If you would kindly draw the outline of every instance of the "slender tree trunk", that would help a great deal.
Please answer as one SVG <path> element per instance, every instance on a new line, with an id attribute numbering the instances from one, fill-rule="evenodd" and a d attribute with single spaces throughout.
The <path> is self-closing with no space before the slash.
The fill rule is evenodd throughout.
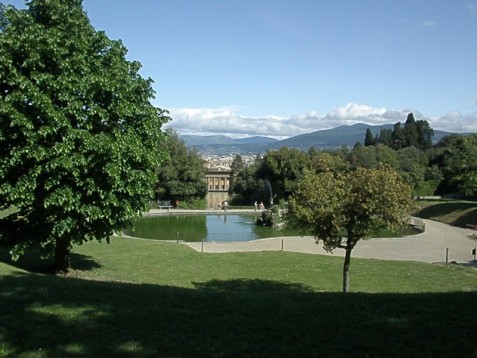
<path id="1" fill-rule="evenodd" d="M 53 269 L 55 273 L 68 273 L 70 266 L 70 240 L 64 237 L 56 239 L 55 254 L 54 265 Z"/>
<path id="2" fill-rule="evenodd" d="M 349 276 L 349 272 L 351 257 L 351 253 L 352 249 L 348 244 L 345 250 L 345 258 L 343 268 L 343 292 L 345 293 L 349 292 L 350 284 Z"/>

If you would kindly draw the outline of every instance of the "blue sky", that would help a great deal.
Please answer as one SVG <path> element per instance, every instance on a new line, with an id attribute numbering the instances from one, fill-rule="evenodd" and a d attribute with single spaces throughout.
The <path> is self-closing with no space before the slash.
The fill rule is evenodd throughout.
<path id="1" fill-rule="evenodd" d="M 416 118 L 428 120 L 433 128 L 458 132 L 477 132 L 477 0 L 304 0 L 84 0 L 83 4 L 94 27 L 105 31 L 111 39 L 121 39 L 129 51 L 128 58 L 143 63 L 142 76 L 153 78 L 156 94 L 155 105 L 169 110 L 173 119 L 169 124 L 183 134 L 225 134 L 236 137 L 266 135 L 280 138 L 358 122 L 377 124 L 405 121 L 407 113 L 414 112 Z M 19 0 L 4 1 L 18 6 L 24 3 Z"/>

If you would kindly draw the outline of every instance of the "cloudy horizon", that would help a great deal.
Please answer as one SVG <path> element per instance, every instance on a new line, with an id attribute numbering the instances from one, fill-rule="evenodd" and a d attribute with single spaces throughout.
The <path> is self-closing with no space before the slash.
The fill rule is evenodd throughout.
<path id="1" fill-rule="evenodd" d="M 294 136 L 338 127 L 344 125 L 352 125 L 358 123 L 373 125 L 393 124 L 399 122 L 405 123 L 408 114 L 412 112 L 417 120 L 427 120 L 432 129 L 455 133 L 477 133 L 477 112 L 467 116 L 457 111 L 450 111 L 440 116 L 427 116 L 415 109 L 408 108 L 394 109 L 388 109 L 384 107 L 374 107 L 350 102 L 327 113 L 320 113 L 316 111 L 310 111 L 305 114 L 299 114 L 287 117 L 274 115 L 260 116 L 249 116 L 241 114 L 241 108 L 236 106 L 213 108 L 178 108 L 169 110 L 172 120 L 164 126 L 172 128 L 182 135 L 224 135 L 234 138 L 243 138 L 255 136 L 265 136 L 277 139 L 284 139 Z"/>

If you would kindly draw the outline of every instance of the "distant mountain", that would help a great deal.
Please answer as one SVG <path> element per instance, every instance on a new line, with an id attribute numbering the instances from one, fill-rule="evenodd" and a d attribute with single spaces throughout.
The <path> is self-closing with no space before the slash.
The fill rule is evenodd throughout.
<path id="1" fill-rule="evenodd" d="M 369 127 L 374 135 L 380 132 L 381 128 L 393 128 L 393 124 L 388 124 L 380 126 L 372 126 L 360 123 L 349 126 L 345 125 L 330 129 L 318 131 L 292 137 L 267 146 L 270 149 L 274 149 L 286 146 L 301 149 L 307 149 L 311 147 L 331 149 L 340 147 L 344 145 L 350 147 L 354 146 L 358 142 L 364 143 L 365 134 L 367 129 Z"/>
<path id="2" fill-rule="evenodd" d="M 196 148 L 201 154 L 254 154 L 264 152 L 266 151 L 266 146 L 276 142 L 278 142 L 278 140 L 269 137 L 259 136 L 235 139 L 225 136 L 218 135 L 214 136 L 204 136 L 184 135 L 179 137 L 184 140 L 187 146 Z"/>
<path id="3" fill-rule="evenodd" d="M 197 146 L 213 144 L 235 144 L 234 139 L 231 138 L 226 136 L 221 135 L 209 136 L 184 135 L 183 135 L 179 138 L 183 139 L 188 146 Z"/>
<path id="4" fill-rule="evenodd" d="M 342 146 L 353 147 L 357 142 L 364 143 L 366 130 L 369 128 L 374 135 L 378 134 L 383 129 L 393 129 L 394 124 L 378 125 L 374 126 L 361 123 L 347 126 L 345 125 L 331 129 L 318 131 L 289 138 L 267 146 L 267 149 L 275 149 L 284 146 L 292 147 L 302 149 L 307 149 L 311 147 L 327 149 L 331 149 L 338 148 Z M 433 142 L 437 142 L 443 137 L 453 133 L 438 130 L 434 130 Z"/>
<path id="5" fill-rule="evenodd" d="M 273 138 L 261 136 L 253 136 L 255 137 L 251 137 L 238 139 L 236 140 L 240 142 L 240 144 L 267 144 L 277 142 L 279 141 Z"/>
<path id="6" fill-rule="evenodd" d="M 181 136 L 188 146 L 195 147 L 200 153 L 207 154 L 249 154 L 264 153 L 268 150 L 273 149 L 277 149 L 284 146 L 306 150 L 312 147 L 320 149 L 334 149 L 343 146 L 352 147 L 358 142 L 364 143 L 365 134 L 368 127 L 374 135 L 378 134 L 382 128 L 389 129 L 393 129 L 394 124 L 376 125 L 376 126 L 358 123 L 350 126 L 345 125 L 330 129 L 313 132 L 288 138 L 280 141 L 267 137 L 258 136 L 249 138 L 235 139 L 225 136 L 190 136 L 192 135 Z M 437 142 L 443 137 L 453 133 L 438 130 L 434 130 L 433 142 Z"/>

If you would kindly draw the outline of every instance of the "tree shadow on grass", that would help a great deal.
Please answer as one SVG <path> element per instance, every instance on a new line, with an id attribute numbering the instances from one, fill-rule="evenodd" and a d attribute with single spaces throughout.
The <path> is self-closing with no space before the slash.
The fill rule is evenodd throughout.
<path id="1" fill-rule="evenodd" d="M 17 261 L 13 261 L 10 254 L 6 248 L 0 248 L 0 261 L 8 265 L 13 266 L 32 273 L 52 273 L 53 258 L 45 256 L 45 254 L 40 248 L 35 248 L 28 251 L 21 257 Z M 76 253 L 70 253 L 71 269 L 74 270 L 89 271 L 93 269 L 103 267 L 95 259 L 90 256 Z"/>
<path id="2" fill-rule="evenodd" d="M 477 208 L 474 209 L 461 216 L 456 220 L 452 223 L 453 225 L 466 228 L 473 227 L 471 228 L 477 229 Z"/>
<path id="3" fill-rule="evenodd" d="M 205 291 L 222 292 L 227 292 L 246 291 L 255 293 L 263 291 L 270 292 L 276 292 L 274 291 L 295 293 L 316 292 L 313 288 L 299 283 L 289 283 L 257 279 L 236 279 L 223 281 L 214 279 L 206 282 L 193 282 L 193 284 L 197 289 Z"/>
<path id="4" fill-rule="evenodd" d="M 418 212 L 416 216 L 426 219 L 430 219 L 434 218 L 453 214 L 457 213 L 461 211 L 469 211 L 462 215 L 461 215 L 455 220 L 451 224 L 451 225 L 465 228 L 469 225 L 477 225 L 477 208 L 475 203 L 438 203 L 440 204 L 435 204 L 428 207 L 424 208 Z"/>
<path id="5" fill-rule="evenodd" d="M 9 356 L 41 355 L 46 356 L 189 356 L 283 356 L 386 357 L 419 356 L 472 356 L 475 352 L 475 333 L 477 329 L 477 292 L 433 294 L 372 294 L 356 293 L 348 294 L 315 292 L 305 286 L 265 280 L 241 280 L 197 282 L 194 288 L 182 288 L 166 286 L 92 281 L 54 276 L 23 273 L 13 271 L 0 278 L 0 318 L 0 353 Z"/>

